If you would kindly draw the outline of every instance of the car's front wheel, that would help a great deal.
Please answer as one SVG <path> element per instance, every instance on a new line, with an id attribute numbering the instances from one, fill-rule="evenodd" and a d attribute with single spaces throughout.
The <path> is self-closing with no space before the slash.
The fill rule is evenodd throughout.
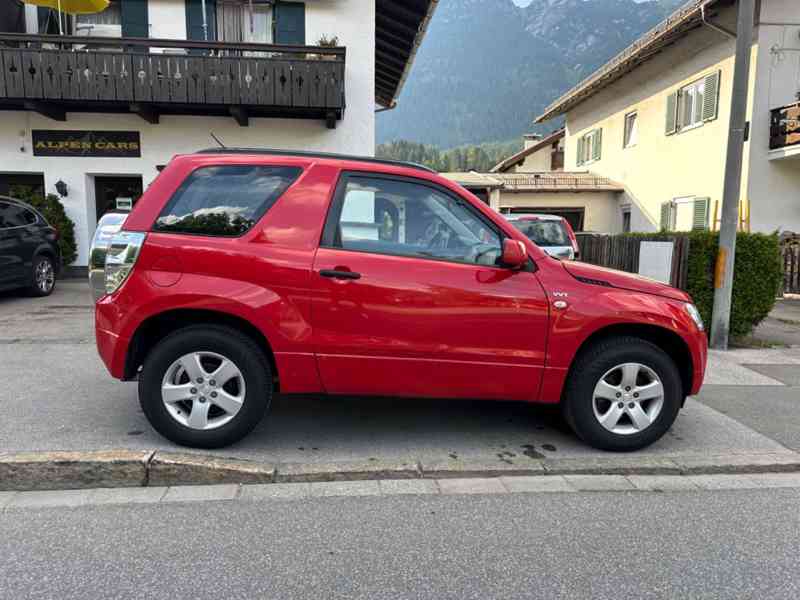
<path id="1" fill-rule="evenodd" d="M 683 401 L 683 387 L 680 374 L 673 360 L 657 346 L 640 338 L 621 337 L 606 340 L 581 353 L 571 371 L 562 406 L 565 417 L 579 437 L 596 448 L 612 451 L 632 451 L 648 446 L 662 437 L 674 423 Z"/>
<path id="2" fill-rule="evenodd" d="M 143 411 L 154 428 L 165 437 L 178 444 L 198 448 L 218 448 L 237 442 L 248 434 L 261 420 L 269 405 L 271 397 L 271 374 L 269 364 L 261 349 L 250 338 L 231 328 L 211 325 L 199 325 L 185 328 L 169 335 L 156 345 L 146 359 L 139 377 L 139 398 Z"/>

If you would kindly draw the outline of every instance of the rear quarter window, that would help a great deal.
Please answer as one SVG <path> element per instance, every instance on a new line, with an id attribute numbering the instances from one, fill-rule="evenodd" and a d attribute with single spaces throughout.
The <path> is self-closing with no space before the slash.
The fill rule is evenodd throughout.
<path id="1" fill-rule="evenodd" d="M 244 234 L 269 210 L 301 173 L 301 169 L 294 167 L 237 165 L 198 168 L 184 181 L 164 208 L 152 228 L 157 231 L 183 233 L 200 235 L 236 237 Z"/>

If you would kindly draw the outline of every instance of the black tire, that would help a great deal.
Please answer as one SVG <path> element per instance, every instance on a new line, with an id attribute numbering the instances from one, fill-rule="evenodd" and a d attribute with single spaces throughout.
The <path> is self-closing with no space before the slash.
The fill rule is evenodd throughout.
<path id="1" fill-rule="evenodd" d="M 45 297 L 51 295 L 56 286 L 55 265 L 52 258 L 47 255 L 38 255 L 33 260 L 29 286 L 27 289 L 29 295 L 35 297 Z M 44 268 L 49 275 L 46 281 L 40 280 L 39 273 Z"/>
<path id="2" fill-rule="evenodd" d="M 643 339 L 632 337 L 618 337 L 604 340 L 582 351 L 571 370 L 562 405 L 562 411 L 565 419 L 579 437 L 591 446 L 603 450 L 621 452 L 635 451 L 656 442 L 670 429 L 676 418 L 683 402 L 683 389 L 681 377 L 675 362 L 659 347 Z M 615 433 L 603 427 L 594 414 L 593 404 L 595 387 L 603 376 L 614 367 L 626 363 L 639 363 L 651 369 L 660 378 L 664 392 L 663 404 L 660 412 L 650 425 L 639 432 L 626 434 Z"/>
<path id="3" fill-rule="evenodd" d="M 250 433 L 263 418 L 271 402 L 272 390 L 272 376 L 269 363 L 263 352 L 253 340 L 232 328 L 214 325 L 195 325 L 179 330 L 167 336 L 154 347 L 147 357 L 139 376 L 138 390 L 141 407 L 152 426 L 163 436 L 176 444 L 196 448 L 212 449 L 230 445 L 240 440 Z M 192 352 L 214 352 L 232 360 L 241 372 L 245 385 L 244 399 L 238 413 L 228 422 L 215 429 L 205 430 L 193 429 L 180 423 L 170 415 L 162 400 L 162 382 L 170 366 L 181 357 Z"/>

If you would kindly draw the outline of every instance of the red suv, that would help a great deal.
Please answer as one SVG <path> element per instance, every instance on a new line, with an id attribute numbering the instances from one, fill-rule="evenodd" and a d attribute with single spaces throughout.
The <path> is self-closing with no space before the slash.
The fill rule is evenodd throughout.
<path id="1" fill-rule="evenodd" d="M 671 427 L 686 397 L 699 391 L 703 378 L 708 348 L 702 322 L 688 294 L 657 282 L 621 272 L 551 258 L 509 222 L 459 186 L 420 166 L 332 155 L 225 149 L 175 157 L 140 199 L 118 232 L 100 223 L 100 246 L 92 248 L 93 278 L 103 278 L 96 310 L 96 338 L 100 355 L 114 378 L 137 381 L 141 406 L 154 428 L 177 444 L 207 448 L 223 447 L 245 437 L 263 417 L 274 393 L 459 398 L 560 403 L 567 421 L 586 443 L 607 450 L 635 450 L 656 441 Z"/>

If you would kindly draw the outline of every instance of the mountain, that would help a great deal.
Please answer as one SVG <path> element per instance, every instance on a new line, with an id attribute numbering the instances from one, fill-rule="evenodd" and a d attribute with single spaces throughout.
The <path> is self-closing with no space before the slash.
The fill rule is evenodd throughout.
<path id="1" fill-rule="evenodd" d="M 533 129 L 531 122 L 548 104 L 664 18 L 685 0 L 533 0 L 526 6 L 519 6 L 512 0 L 440 0 L 439 4 L 396 109 L 378 114 L 377 135 L 379 143 L 402 139 L 447 148 L 490 141 L 512 140 Z M 539 132 L 556 128 L 557 122 L 538 127 Z"/>

